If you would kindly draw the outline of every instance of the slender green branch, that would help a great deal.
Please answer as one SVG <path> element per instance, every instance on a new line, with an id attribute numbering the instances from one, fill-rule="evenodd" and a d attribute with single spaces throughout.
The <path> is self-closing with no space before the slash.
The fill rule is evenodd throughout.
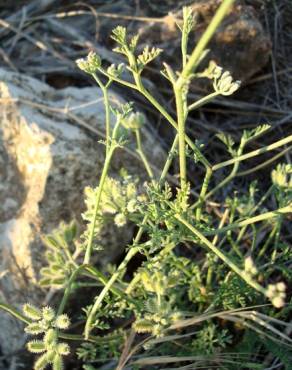
<path id="1" fill-rule="evenodd" d="M 187 222 L 184 218 L 179 215 L 176 215 L 177 220 L 181 222 L 183 224 L 198 238 L 199 238 L 203 245 L 207 247 L 224 262 L 228 266 L 248 284 L 258 291 L 265 295 L 266 295 L 266 289 L 264 288 L 254 280 L 252 278 L 249 274 L 247 274 L 243 271 L 212 243 L 200 232 L 193 226 Z M 226 228 L 222 228 L 220 231 L 224 229 Z"/>
<path id="2" fill-rule="evenodd" d="M 0 309 L 2 309 L 10 314 L 19 320 L 27 324 L 30 324 L 31 322 L 31 320 L 30 320 L 20 313 L 20 312 L 10 305 L 6 304 L 2 302 L 0 302 Z"/>
<path id="3" fill-rule="evenodd" d="M 176 135 L 170 150 L 169 151 L 167 159 L 160 177 L 160 183 L 162 183 L 166 177 L 173 160 L 174 155 L 177 148 L 179 137 L 177 133 Z"/>
<path id="4" fill-rule="evenodd" d="M 220 163 L 213 166 L 212 167 L 213 171 L 216 171 L 224 167 L 231 165 L 235 163 L 240 162 L 245 160 L 256 156 L 273 150 L 292 142 L 292 135 L 289 135 L 289 136 L 274 143 L 246 154 L 240 155 L 240 156 Z"/>
<path id="5" fill-rule="evenodd" d="M 264 213 L 257 216 L 252 217 L 242 221 L 236 222 L 235 223 L 220 229 L 208 232 L 204 232 L 204 235 L 208 236 L 213 235 L 224 233 L 228 232 L 227 231 L 236 229 L 249 225 L 259 222 L 274 218 L 283 215 L 283 214 L 292 213 L 292 204 L 291 204 L 285 207 L 281 208 L 280 208 L 274 211 Z"/>
<path id="6" fill-rule="evenodd" d="M 85 269 L 86 265 L 80 265 L 71 275 L 68 282 L 66 287 L 61 301 L 57 312 L 57 315 L 59 315 L 63 313 L 65 306 L 68 300 L 72 290 L 72 285 L 75 280 L 80 273 Z"/>
<path id="7" fill-rule="evenodd" d="M 188 79 L 193 72 L 197 66 L 199 61 L 202 54 L 206 48 L 213 35 L 227 13 L 231 6 L 234 0 L 223 0 L 222 4 L 217 11 L 215 15 L 209 24 L 206 30 L 200 39 L 197 45 L 193 51 L 186 65 L 181 74 L 182 79 Z"/>
<path id="8" fill-rule="evenodd" d="M 196 218 L 199 222 L 200 221 L 202 209 L 202 206 L 206 198 L 206 195 L 208 188 L 209 183 L 213 172 L 211 168 L 207 168 L 205 176 L 200 193 L 198 202 L 198 206 L 196 210 Z"/>
<path id="9" fill-rule="evenodd" d="M 158 111 L 178 132 L 178 127 L 177 123 L 171 116 L 163 107 L 152 95 L 152 94 L 147 91 L 144 86 L 140 82 L 140 87 L 136 86 L 118 78 L 116 78 L 110 75 L 105 71 L 104 70 L 100 70 L 103 74 L 111 78 L 115 81 L 121 84 L 139 91 Z M 190 138 L 186 135 L 185 138 L 186 141 L 189 146 L 194 152 L 199 154 L 199 156 L 200 160 L 205 167 L 211 167 L 211 165 L 207 159 L 201 152 L 199 148 L 194 144 Z"/>
<path id="10" fill-rule="evenodd" d="M 185 125 L 186 117 L 184 108 L 183 97 L 183 93 L 182 88 L 176 87 L 174 84 L 174 90 L 176 103 L 177 115 L 178 130 L 179 140 L 179 155 L 180 173 L 181 189 L 185 189 L 187 179 L 186 166 L 186 157 L 185 134 Z"/>
<path id="11" fill-rule="evenodd" d="M 104 85 L 100 79 L 96 74 L 92 74 L 93 77 L 98 84 L 102 91 L 103 95 L 104 104 L 105 110 L 105 114 L 106 134 L 106 153 L 108 153 L 110 148 L 110 108 L 108 92 L 108 86 L 110 85 Z"/>
<path id="12" fill-rule="evenodd" d="M 197 109 L 206 104 L 215 98 L 220 95 L 220 93 L 216 91 L 202 98 L 188 106 L 188 112 L 192 111 L 193 110 Z"/>
<path id="13" fill-rule="evenodd" d="M 292 149 L 292 146 L 290 146 L 286 148 L 282 150 L 282 151 L 266 161 L 263 162 L 256 166 L 244 171 L 238 172 L 236 175 L 236 177 L 240 177 L 248 175 L 257 171 L 269 165 L 281 157 Z"/>
<path id="14" fill-rule="evenodd" d="M 149 162 L 143 150 L 141 140 L 140 130 L 136 128 L 135 132 L 137 144 L 137 152 L 140 156 L 143 163 L 147 172 L 147 173 L 151 180 L 152 179 L 154 178 L 154 175 Z"/>
<path id="15" fill-rule="evenodd" d="M 117 146 L 116 145 L 115 141 L 117 137 L 118 128 L 120 123 L 120 121 L 118 120 L 114 129 L 113 132 L 112 142 L 111 143 L 110 148 L 106 156 L 105 161 L 100 180 L 96 197 L 96 200 L 94 208 L 94 213 L 92 221 L 90 227 L 90 232 L 88 240 L 88 242 L 84 259 L 83 264 L 89 264 L 92 251 L 93 242 L 94 236 L 94 232 L 98 213 L 100 202 L 102 192 L 105 180 L 106 179 L 110 164 L 113 154 Z"/>
<path id="16" fill-rule="evenodd" d="M 87 340 L 92 329 L 92 323 L 95 315 L 98 309 L 104 298 L 109 291 L 112 285 L 118 278 L 121 272 L 126 268 L 128 263 L 132 258 L 138 251 L 138 247 L 132 247 L 128 252 L 125 258 L 118 268 L 113 274 L 106 285 L 105 286 L 98 296 L 88 316 L 85 327 L 84 335 Z"/>

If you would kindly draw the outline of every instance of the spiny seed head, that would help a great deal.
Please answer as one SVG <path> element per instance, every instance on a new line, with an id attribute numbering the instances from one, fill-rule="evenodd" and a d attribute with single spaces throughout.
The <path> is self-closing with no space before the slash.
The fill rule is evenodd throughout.
<path id="1" fill-rule="evenodd" d="M 29 303 L 27 303 L 23 305 L 23 312 L 25 316 L 32 320 L 36 321 L 41 319 L 41 312 L 38 308 L 33 305 Z"/>
<path id="2" fill-rule="evenodd" d="M 66 343 L 59 343 L 57 347 L 57 352 L 61 355 L 65 356 L 70 354 L 70 348 L 68 344 Z"/>
<path id="3" fill-rule="evenodd" d="M 27 343 L 27 348 L 29 352 L 34 353 L 42 353 L 46 351 L 46 348 L 44 342 L 39 340 L 35 340 Z"/>
<path id="4" fill-rule="evenodd" d="M 47 366 L 49 363 L 47 356 L 47 353 L 45 353 L 39 357 L 36 361 L 34 365 L 34 370 L 44 370 Z"/>
<path id="5" fill-rule="evenodd" d="M 55 348 L 47 350 L 47 359 L 50 364 L 53 363 L 54 358 L 56 353 L 56 349 Z"/>
<path id="6" fill-rule="evenodd" d="M 70 324 L 70 320 L 67 314 L 63 314 L 58 316 L 57 317 L 55 321 L 55 327 L 57 327 L 59 329 L 68 329 L 68 328 Z"/>
<path id="7" fill-rule="evenodd" d="M 27 325 L 24 330 L 27 334 L 37 335 L 43 333 L 44 331 L 43 327 L 38 323 L 36 322 L 34 322 Z"/>
<path id="8" fill-rule="evenodd" d="M 64 368 L 63 360 L 62 359 L 61 355 L 57 354 L 55 354 L 55 357 L 54 357 L 52 365 L 53 365 L 53 370 L 63 370 Z"/>
<path id="9" fill-rule="evenodd" d="M 46 346 L 54 345 L 57 341 L 57 335 L 56 330 L 52 329 L 49 329 L 46 333 L 44 337 L 44 342 Z"/>
<path id="10" fill-rule="evenodd" d="M 55 317 L 55 313 L 54 309 L 50 308 L 52 307 L 47 306 L 42 309 L 42 315 L 44 320 L 47 321 L 52 321 Z"/>

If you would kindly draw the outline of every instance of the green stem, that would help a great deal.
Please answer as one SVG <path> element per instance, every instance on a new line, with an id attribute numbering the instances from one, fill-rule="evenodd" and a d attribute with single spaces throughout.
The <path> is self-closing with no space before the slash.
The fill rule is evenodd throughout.
<path id="1" fill-rule="evenodd" d="M 201 191 L 199 197 L 199 201 L 198 199 L 199 204 L 196 210 L 196 218 L 199 222 L 200 221 L 202 209 L 203 204 L 205 200 L 205 198 L 210 180 L 213 172 L 211 168 L 207 168 L 204 180 L 202 186 Z"/>
<path id="2" fill-rule="evenodd" d="M 104 298 L 109 291 L 112 285 L 117 279 L 122 271 L 126 268 L 128 263 L 132 258 L 138 251 L 138 247 L 132 247 L 128 252 L 125 258 L 111 277 L 108 282 L 98 296 L 88 316 L 85 326 L 85 332 L 84 330 L 85 339 L 88 339 L 90 332 L 92 329 L 92 322 L 97 311 Z"/>
<path id="3" fill-rule="evenodd" d="M 141 140 L 140 130 L 138 129 L 135 130 L 137 145 L 137 153 L 139 154 L 144 165 L 148 175 L 151 178 L 149 179 L 153 179 L 154 175 L 149 162 L 143 150 Z"/>
<path id="4" fill-rule="evenodd" d="M 202 234 L 194 227 L 179 215 L 175 215 L 176 219 L 186 226 L 196 237 L 200 239 L 202 243 L 206 246 L 216 255 L 228 266 L 248 284 L 258 291 L 265 295 L 266 295 L 266 289 L 262 287 L 262 286 L 252 279 L 250 275 L 247 274 L 243 271 L 235 264 L 220 250 L 214 245 Z"/>
<path id="5" fill-rule="evenodd" d="M 10 314 L 19 320 L 27 324 L 30 324 L 31 322 L 31 320 L 30 320 L 20 313 L 20 312 L 10 305 L 6 304 L 2 302 L 0 302 L 0 309 L 2 309 Z"/>
<path id="6" fill-rule="evenodd" d="M 234 0 L 224 0 L 209 24 L 206 30 L 200 39 L 197 45 L 193 51 L 185 67 L 182 72 L 181 77 L 186 80 L 193 72 L 197 66 L 201 56 L 208 44 L 213 35 L 225 16 L 228 11 Z"/>
<path id="7" fill-rule="evenodd" d="M 213 171 L 215 171 L 224 167 L 231 165 L 235 163 L 240 162 L 245 160 L 256 156 L 267 152 L 275 149 L 291 142 L 292 142 L 292 135 L 289 135 L 289 136 L 274 143 L 246 154 L 238 156 L 238 157 L 222 162 L 213 166 L 212 167 Z"/>
<path id="8" fill-rule="evenodd" d="M 185 189 L 187 179 L 186 168 L 186 157 L 185 134 L 185 124 L 186 120 L 184 107 L 183 96 L 182 88 L 180 87 L 176 87 L 174 84 L 174 90 L 176 103 L 177 115 L 178 130 L 179 140 L 179 157 L 180 173 L 181 189 Z"/>
<path id="9" fill-rule="evenodd" d="M 106 156 L 98 188 L 94 209 L 94 213 L 92 221 L 90 227 L 90 232 L 86 251 L 84 259 L 83 264 L 89 264 L 91 256 L 93 243 L 94 233 L 100 202 L 102 192 L 106 177 L 107 177 L 108 172 L 111 160 L 114 152 L 116 148 L 117 147 L 115 142 L 120 121 L 118 120 L 114 129 L 113 132 L 112 142 L 111 143 L 110 148 Z"/>
<path id="10" fill-rule="evenodd" d="M 98 84 L 102 91 L 104 100 L 105 114 L 106 134 L 106 153 L 108 153 L 110 148 L 110 108 L 108 92 L 108 85 L 105 86 L 96 74 L 93 74 L 92 76 Z"/>
<path id="11" fill-rule="evenodd" d="M 107 76 L 113 80 L 121 84 L 131 88 L 138 91 L 151 103 L 168 122 L 178 131 L 178 126 L 176 122 L 170 115 L 162 106 L 145 88 L 141 82 L 140 82 L 139 86 L 132 84 L 120 79 L 110 75 L 105 71 L 100 69 L 100 72 Z M 194 152 L 198 154 L 199 157 L 202 164 L 206 167 L 211 167 L 211 165 L 207 159 L 201 152 L 199 148 L 194 144 L 190 138 L 186 135 L 185 137 L 186 141 L 189 146 Z"/>
<path id="12" fill-rule="evenodd" d="M 277 232 L 278 228 L 278 224 L 276 224 L 271 231 L 270 234 L 266 240 L 263 246 L 256 257 L 257 257 L 257 259 L 261 258 L 265 253 L 272 239 L 273 239 Z"/>
<path id="13" fill-rule="evenodd" d="M 199 108 L 215 98 L 216 97 L 220 95 L 220 93 L 218 92 L 214 92 L 202 98 L 188 106 L 188 112 Z"/>
<path id="14" fill-rule="evenodd" d="M 285 207 L 281 208 L 280 208 L 274 211 L 264 213 L 260 215 L 252 217 L 242 221 L 240 221 L 220 229 L 204 233 L 206 236 L 219 234 L 227 232 L 227 231 L 239 228 L 259 222 L 280 216 L 287 213 L 292 213 L 292 204 L 289 205 Z"/>
<path id="15" fill-rule="evenodd" d="M 160 178 L 160 183 L 162 183 L 166 177 L 167 174 L 172 163 L 173 158 L 178 144 L 179 136 L 177 133 L 176 135 L 170 150 L 168 154 L 168 156 L 162 172 Z"/>
<path id="16" fill-rule="evenodd" d="M 85 269 L 86 265 L 81 265 L 72 273 L 70 277 L 66 287 L 60 304 L 57 313 L 57 315 L 61 315 L 63 312 L 66 304 L 68 300 L 71 293 L 73 283 L 79 274 Z"/>

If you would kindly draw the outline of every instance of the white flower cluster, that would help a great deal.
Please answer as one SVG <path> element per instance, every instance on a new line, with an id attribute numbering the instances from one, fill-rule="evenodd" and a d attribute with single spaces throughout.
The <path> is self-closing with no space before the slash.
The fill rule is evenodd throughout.
<path id="1" fill-rule="evenodd" d="M 280 308 L 284 306 L 285 302 L 286 295 L 285 290 L 286 292 L 286 287 L 285 283 L 281 282 L 274 284 L 269 284 L 267 290 L 267 296 L 271 301 L 273 305 L 277 308 Z"/>

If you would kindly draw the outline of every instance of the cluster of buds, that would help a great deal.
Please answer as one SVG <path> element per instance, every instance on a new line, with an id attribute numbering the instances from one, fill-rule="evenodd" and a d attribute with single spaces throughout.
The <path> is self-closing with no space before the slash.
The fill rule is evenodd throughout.
<path id="1" fill-rule="evenodd" d="M 282 282 L 278 282 L 280 283 L 273 284 L 269 284 L 267 288 L 267 292 L 266 294 L 272 303 L 276 308 L 280 308 L 284 306 L 285 302 L 286 292 L 285 294 L 286 288 L 286 287 L 284 283 Z"/>
<path id="2" fill-rule="evenodd" d="M 171 307 L 170 301 L 167 301 L 162 297 L 159 303 L 155 297 L 152 297 L 146 302 L 145 307 L 148 312 L 144 313 L 143 317 L 137 319 L 133 325 L 134 330 L 138 333 L 150 333 L 157 338 L 164 336 L 165 332 L 169 326 L 175 323 L 183 317 L 181 312 Z"/>
<path id="3" fill-rule="evenodd" d="M 134 131 L 139 129 L 144 125 L 146 121 L 145 117 L 142 113 L 138 112 L 132 112 L 129 114 L 123 119 L 122 124 L 126 129 L 129 129 Z"/>
<path id="4" fill-rule="evenodd" d="M 101 59 L 99 55 L 92 51 L 90 51 L 86 59 L 84 58 L 78 59 L 76 62 L 77 66 L 83 71 L 89 74 L 94 74 L 101 66 Z"/>
<path id="5" fill-rule="evenodd" d="M 25 327 L 25 332 L 32 335 L 44 334 L 43 339 L 29 341 L 26 346 L 31 353 L 41 354 L 34 364 L 34 370 L 41 370 L 46 368 L 51 363 L 54 370 L 63 370 L 63 361 L 62 356 L 67 356 L 70 352 L 69 344 L 62 342 L 58 342 L 58 330 L 68 329 L 70 321 L 66 314 L 56 315 L 55 311 L 50 307 L 45 307 L 41 310 L 30 304 L 24 304 L 23 309 L 24 315 L 32 321 Z"/>
<path id="6" fill-rule="evenodd" d="M 233 94 L 240 86 L 241 82 L 237 80 L 238 81 L 234 81 L 229 71 L 225 71 L 224 73 L 222 67 L 218 66 L 214 61 L 210 61 L 208 68 L 200 74 L 198 75 L 201 77 L 205 77 L 210 79 L 213 80 L 213 84 L 214 90 L 220 94 L 221 95 L 225 95 L 225 96 Z"/>
<path id="7" fill-rule="evenodd" d="M 292 189 L 292 165 L 290 164 L 279 164 L 276 169 L 272 171 L 271 177 L 272 177 L 273 184 L 280 188 Z"/>
<path id="8" fill-rule="evenodd" d="M 253 276 L 257 275 L 258 271 L 251 256 L 247 256 L 249 257 L 246 257 L 244 263 L 244 267 L 245 273 L 251 276 Z"/>
<path id="9" fill-rule="evenodd" d="M 214 80 L 213 85 L 214 88 L 216 92 L 220 93 L 221 95 L 225 95 L 225 96 L 233 94 L 240 86 L 241 82 L 239 81 L 233 81 L 233 79 L 229 71 L 225 71 L 219 78 Z"/>
<path id="10" fill-rule="evenodd" d="M 125 64 L 123 63 L 121 63 L 117 65 L 113 64 L 111 64 L 107 69 L 107 73 L 111 76 L 118 78 L 120 77 L 123 72 L 125 68 Z"/>

